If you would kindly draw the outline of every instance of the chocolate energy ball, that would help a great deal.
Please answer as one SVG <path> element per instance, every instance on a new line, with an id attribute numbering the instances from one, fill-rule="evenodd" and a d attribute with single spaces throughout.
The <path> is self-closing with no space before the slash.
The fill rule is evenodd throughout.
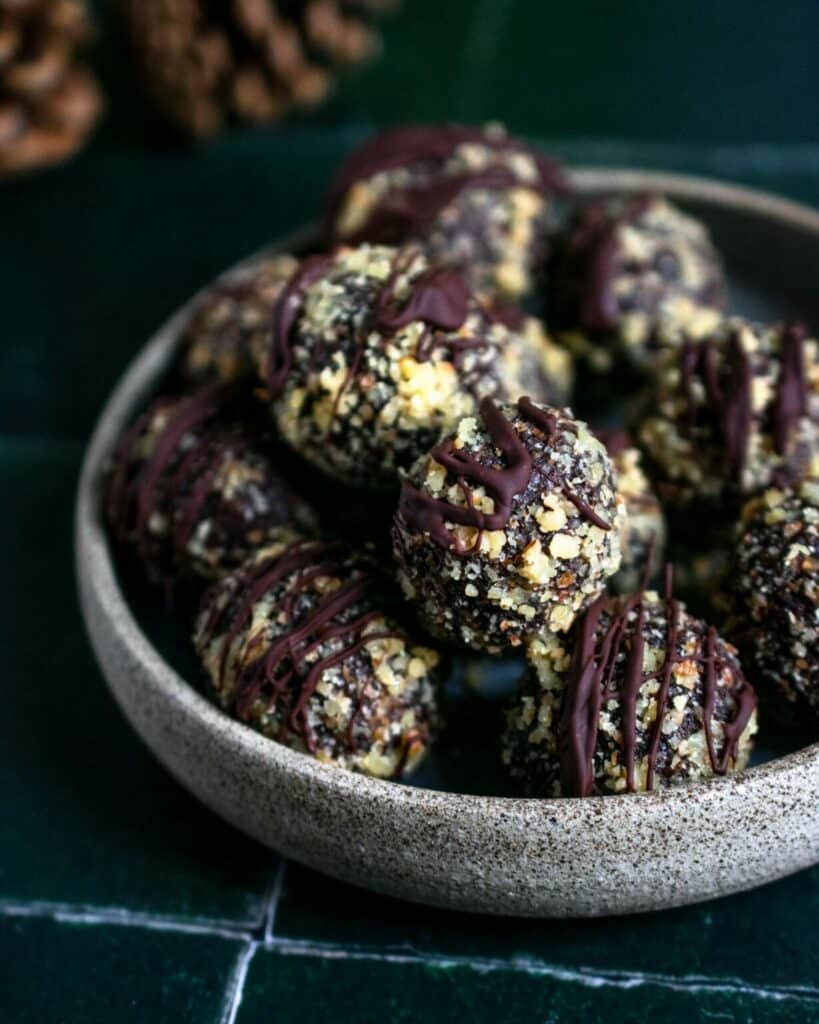
<path id="1" fill-rule="evenodd" d="M 327 762 L 374 776 L 392 779 L 413 770 L 427 751 L 438 726 L 434 679 L 438 656 L 433 650 L 413 643 L 405 631 L 385 612 L 371 564 L 363 554 L 351 553 L 346 546 L 296 538 L 256 552 L 240 569 L 216 583 L 203 597 L 193 639 L 220 705 L 268 737 Z"/>
<path id="2" fill-rule="evenodd" d="M 725 631 L 739 644 L 747 670 L 763 694 L 771 698 L 771 708 L 779 707 L 781 718 L 795 718 L 805 709 L 819 715 L 819 481 L 810 478 L 791 490 L 772 488 L 751 499 L 744 507 L 730 561 L 724 577 L 731 617 Z"/>
<path id="3" fill-rule="evenodd" d="M 617 198 L 591 203 L 578 211 L 561 241 L 557 242 L 549 270 L 548 310 L 550 327 L 579 355 L 584 355 L 595 369 L 608 369 L 620 355 L 640 371 L 653 367 L 662 351 L 680 346 L 683 328 L 689 337 L 702 336 L 716 327 L 724 304 L 724 281 L 721 261 L 704 226 L 658 195 L 645 195 L 634 198 Z"/>
<path id="4" fill-rule="evenodd" d="M 515 707 L 509 713 L 502 757 L 513 775 L 531 795 L 576 797 L 653 790 L 742 768 L 747 763 L 756 729 L 756 694 L 743 675 L 735 649 L 719 637 L 714 629 L 688 614 L 679 601 L 650 592 L 638 592 L 629 596 L 598 598 L 578 620 L 568 638 L 545 633 L 533 639 L 529 648 L 531 667 Z"/>
<path id="5" fill-rule="evenodd" d="M 195 387 L 214 381 L 231 382 L 253 374 L 254 367 L 253 352 L 266 347 L 270 333 L 273 307 L 282 288 L 298 266 L 297 260 L 290 255 L 278 254 L 257 261 L 215 285 L 204 294 L 193 314 L 182 339 L 183 350 L 181 372 L 186 383 Z"/>
<path id="6" fill-rule="evenodd" d="M 259 367 L 280 434 L 299 454 L 334 478 L 356 486 L 395 487 L 399 470 L 409 466 L 445 430 L 475 411 L 482 396 L 517 397 L 530 387 L 541 396 L 558 397 L 571 380 L 567 356 L 550 343 L 542 331 L 518 319 L 522 329 L 513 329 L 511 310 L 477 300 L 457 271 L 430 266 L 418 247 L 398 249 L 366 245 L 306 259 L 283 291 L 276 306 L 270 347 Z"/>
<path id="7" fill-rule="evenodd" d="M 819 452 L 819 365 L 816 341 L 807 339 L 804 327 L 794 323 L 763 328 L 734 318 L 705 340 L 688 342 L 664 366 L 647 393 L 644 405 L 646 411 L 635 435 L 647 458 L 647 466 L 662 498 L 671 506 L 686 506 L 696 499 L 732 509 L 736 500 L 774 483 L 803 478 Z"/>
<path id="8" fill-rule="evenodd" d="M 458 125 L 431 126 L 415 125 L 394 129 L 369 141 L 350 156 L 334 185 L 328 217 L 329 234 L 336 242 L 400 244 L 413 240 L 422 243 L 431 261 L 460 269 L 475 289 L 516 299 L 530 291 L 544 258 L 554 196 L 567 190 L 566 180 L 556 164 L 507 134 L 499 125 L 476 128 Z"/>
<path id="9" fill-rule="evenodd" d="M 595 431 L 605 445 L 614 466 L 617 490 L 625 506 L 625 516 L 621 527 L 620 544 L 622 557 L 620 568 L 610 581 L 611 588 L 622 593 L 633 592 L 648 571 L 650 580 L 662 564 L 666 533 L 664 517 L 661 506 L 642 467 L 641 451 L 633 446 L 627 432 L 620 430 L 610 431 Z"/>
<path id="10" fill-rule="evenodd" d="M 494 653 L 521 644 L 525 637 L 543 628 L 559 631 L 569 628 L 577 612 L 603 588 L 607 578 L 619 569 L 623 505 L 617 495 L 613 467 L 600 441 L 571 414 L 535 404 L 526 397 L 514 405 L 482 400 L 479 416 L 469 417 L 418 461 L 404 482 L 393 528 L 393 546 L 402 587 L 432 634 L 474 649 Z"/>
<path id="11" fill-rule="evenodd" d="M 221 421 L 227 392 L 221 387 L 212 387 L 188 397 L 157 399 L 123 436 L 113 459 L 107 497 L 107 518 L 116 538 L 133 549 L 154 580 L 171 581 L 178 577 L 217 578 L 241 564 L 256 548 L 275 539 L 283 528 L 297 522 L 307 526 L 313 519 L 311 511 L 295 497 L 264 455 L 255 450 L 242 427 Z"/>

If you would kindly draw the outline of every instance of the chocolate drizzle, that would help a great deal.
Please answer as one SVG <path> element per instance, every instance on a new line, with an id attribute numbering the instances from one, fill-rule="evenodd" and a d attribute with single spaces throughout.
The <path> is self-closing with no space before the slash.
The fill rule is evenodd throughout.
<path id="1" fill-rule="evenodd" d="M 420 321 L 432 327 L 445 331 L 456 331 L 464 322 L 468 314 L 471 294 L 462 276 L 450 269 L 430 267 L 419 275 L 413 283 L 410 295 L 401 309 L 396 302 L 395 294 L 396 274 L 392 276 L 380 294 L 374 312 L 374 324 L 379 329 L 398 330 L 415 321 Z"/>
<path id="2" fill-rule="evenodd" d="M 121 438 L 113 463 L 107 497 L 107 516 L 117 540 L 133 545 L 152 577 L 171 586 L 182 576 L 211 576 L 231 570 L 270 532 L 289 523 L 300 510 L 290 489 L 274 471 L 266 457 L 253 449 L 246 429 L 234 420 L 223 421 L 223 415 L 234 412 L 233 398 L 241 393 L 229 385 L 218 385 L 187 397 L 158 399 Z M 207 525 L 194 548 L 190 544 L 201 525 Z"/>
<path id="3" fill-rule="evenodd" d="M 532 477 L 534 467 L 531 455 L 515 427 L 491 398 L 483 398 L 479 410 L 491 442 L 502 454 L 506 464 L 497 468 L 485 465 L 475 456 L 456 446 L 454 437 L 446 438 L 430 450 L 430 458 L 442 466 L 457 481 L 466 502 L 464 507 L 427 495 L 407 482 L 403 484 L 399 504 L 399 512 L 410 531 L 428 535 L 440 547 L 460 557 L 466 557 L 478 549 L 483 531 L 504 529 L 511 518 L 515 498 L 525 491 Z M 551 409 L 541 409 L 526 396 L 517 402 L 518 415 L 537 429 L 549 440 L 558 430 L 558 414 Z M 612 527 L 564 482 L 560 490 L 586 520 L 607 531 Z M 493 512 L 487 514 L 475 507 L 472 485 L 481 487 L 493 502 Z M 473 527 L 477 532 L 472 544 L 464 545 L 446 524 Z"/>
<path id="4" fill-rule="evenodd" d="M 591 202 L 579 212 L 561 249 L 554 261 L 552 305 L 556 326 L 562 330 L 579 326 L 590 334 L 606 334 L 617 329 L 621 316 L 621 310 L 613 285 L 619 258 L 618 232 L 621 226 L 635 222 L 657 198 L 651 194 L 642 194 L 631 200 L 621 212 L 614 214 L 606 201 Z"/>
<path id="5" fill-rule="evenodd" d="M 504 166 L 477 169 L 450 176 L 434 173 L 464 144 L 478 145 L 498 153 L 508 152 L 530 155 L 536 164 L 537 178 L 530 186 L 545 194 L 566 192 L 568 188 L 566 180 L 557 164 L 502 134 L 494 136 L 479 129 L 460 125 L 429 126 L 410 125 L 379 135 L 353 153 L 344 166 L 331 195 L 328 220 L 330 234 L 340 206 L 351 187 L 375 175 L 404 167 L 418 167 L 421 172 L 428 169 L 430 173 L 420 183 L 393 187 L 373 209 L 364 225 L 347 241 L 376 241 L 394 244 L 423 235 L 441 211 L 448 206 L 465 190 L 480 188 L 494 190 L 526 186 L 526 182 Z"/>
<path id="6" fill-rule="evenodd" d="M 248 564 L 235 576 L 236 596 L 220 607 L 216 589 L 204 600 L 212 604 L 200 634 L 200 646 L 205 649 L 218 637 L 222 640 L 222 652 L 215 683 L 217 690 L 224 689 L 229 655 L 243 630 L 250 629 L 257 603 L 268 593 L 277 592 L 271 616 L 282 628 L 281 634 L 268 642 L 263 629 L 250 639 L 248 649 L 260 648 L 259 653 L 239 670 L 232 699 L 237 717 L 247 722 L 257 701 L 264 701 L 266 713 L 276 712 L 279 717 L 278 739 L 283 742 L 291 733 L 300 736 L 311 753 L 317 748 L 308 715 L 308 705 L 324 673 L 354 656 L 375 640 L 404 638 L 404 633 L 393 628 L 366 632 L 371 623 L 383 618 L 382 612 L 368 609 L 372 575 L 350 563 L 342 545 L 303 539 L 290 544 L 279 555 Z M 323 578 L 345 581 L 323 594 L 310 585 Z M 351 733 L 362 711 L 358 707 L 347 730 Z"/>
<path id="7" fill-rule="evenodd" d="M 753 369 L 738 328 L 734 328 L 724 349 L 717 341 L 685 342 L 680 355 L 681 384 L 685 400 L 684 424 L 695 449 L 710 447 L 715 439 L 723 447 L 728 477 L 734 483 L 740 482 L 746 464 L 753 421 Z M 779 456 L 786 456 L 792 435 L 800 420 L 808 411 L 808 395 L 804 351 L 805 327 L 791 322 L 782 329 L 779 353 L 780 366 L 770 415 L 774 449 Z M 695 382 L 699 383 L 705 398 L 700 397 Z"/>
<path id="8" fill-rule="evenodd" d="M 201 520 L 219 472 L 227 459 L 240 457 L 249 447 L 249 441 L 237 430 L 231 430 L 215 425 L 197 439 L 186 454 L 169 482 L 167 492 L 175 501 L 172 534 L 174 547 L 177 557 L 181 557 Z"/>
<path id="9" fill-rule="evenodd" d="M 214 435 L 211 429 L 218 414 L 234 391 L 228 385 L 214 385 L 183 399 L 158 399 L 122 437 L 115 453 L 106 506 L 107 518 L 117 539 L 135 544 L 139 557 L 152 563 L 157 541 L 151 530 L 151 523 L 155 516 L 168 516 L 167 498 L 178 493 L 183 483 L 190 483 L 190 468 L 210 447 L 210 454 L 205 465 L 200 467 L 201 477 L 186 498 L 180 502 L 180 516 L 172 531 L 172 542 L 180 552 L 189 540 L 191 527 L 207 495 L 207 489 L 225 453 L 224 447 L 212 444 Z M 134 448 L 153 420 L 164 412 L 168 420 L 154 442 L 150 456 L 134 471 Z M 183 450 L 182 445 L 189 434 L 191 445 Z"/>
<path id="10" fill-rule="evenodd" d="M 775 449 L 780 456 L 786 454 L 790 438 L 800 419 L 808 413 L 808 387 L 805 370 L 804 341 L 807 333 L 804 325 L 797 323 L 788 323 L 783 328 L 780 343 L 780 371 L 777 383 L 773 415 L 773 433 Z"/>
<path id="11" fill-rule="evenodd" d="M 397 292 L 404 276 L 409 274 L 413 262 L 422 255 L 417 247 L 407 247 L 396 255 L 391 272 L 377 296 L 370 315 L 364 318 L 356 331 L 345 377 L 335 397 L 328 433 L 332 430 L 341 399 L 352 385 L 374 331 L 384 343 L 394 334 L 412 323 L 421 323 L 424 328 L 417 340 L 414 357 L 419 363 L 429 361 L 437 348 L 447 349 L 456 369 L 461 371 L 466 352 L 487 348 L 492 344 L 486 336 L 458 333 L 472 311 L 487 329 L 498 319 L 491 309 L 485 309 L 472 295 L 463 277 L 455 270 L 433 267 L 424 270 L 406 283 L 407 293 L 399 298 Z M 267 379 L 268 391 L 274 399 L 284 392 L 292 365 L 295 327 L 303 308 L 306 292 L 332 265 L 334 254 L 307 258 L 285 287 L 275 305 Z M 313 353 L 315 369 L 320 358 L 326 356 L 326 346 L 318 345 Z"/>
<path id="12" fill-rule="evenodd" d="M 321 278 L 331 264 L 333 257 L 329 253 L 305 257 L 283 288 L 273 308 L 271 337 L 267 370 L 267 386 L 270 397 L 277 398 L 282 394 L 286 387 L 292 364 L 293 344 L 293 330 L 302 312 L 306 294 L 310 287 Z"/>
<path id="13" fill-rule="evenodd" d="M 607 427 L 594 428 L 595 435 L 604 445 L 607 452 L 611 458 L 615 458 L 633 446 L 633 442 L 628 432 L 624 429 L 620 427 L 609 428 Z"/>
<path id="14" fill-rule="evenodd" d="M 429 361 L 436 347 L 444 347 L 448 350 L 457 369 L 461 369 L 463 355 L 466 351 L 487 347 L 488 342 L 484 338 L 455 334 L 464 324 L 472 306 L 477 313 L 483 310 L 474 299 L 464 279 L 458 271 L 437 267 L 427 268 L 411 282 L 409 294 L 402 302 L 397 299 L 396 290 L 401 277 L 407 272 L 412 262 L 420 253 L 412 247 L 403 251 L 396 259 L 394 268 L 379 295 L 373 311 L 371 326 L 385 337 L 415 322 L 423 323 L 424 329 L 416 344 L 415 359 L 419 362 Z"/>
<path id="15" fill-rule="evenodd" d="M 682 348 L 680 358 L 681 382 L 686 404 L 684 421 L 691 441 L 697 450 L 702 444 L 704 431 L 710 446 L 715 439 L 723 448 L 727 475 L 732 482 L 739 482 L 746 464 L 753 414 L 751 393 L 753 376 L 750 361 L 737 330 L 733 330 L 723 352 L 716 341 L 693 342 L 688 340 Z M 698 381 L 704 394 L 703 402 L 694 383 Z"/>
<path id="16" fill-rule="evenodd" d="M 756 695 L 740 671 L 720 653 L 717 633 L 708 626 L 699 640 L 699 651 L 688 656 L 678 653 L 682 606 L 672 595 L 672 575 L 670 567 L 666 569 L 665 602 L 665 661 L 658 671 L 643 671 L 646 615 L 645 588 L 619 602 L 601 594 L 577 622 L 558 731 L 561 790 L 566 796 L 590 796 L 594 787 L 594 758 L 597 746 L 601 708 L 606 701 L 618 700 L 621 706 L 623 755 L 628 792 L 634 792 L 638 734 L 637 705 L 644 684 L 655 679 L 660 680 L 655 698 L 656 712 L 648 739 L 646 789 L 653 789 L 674 667 L 688 660 L 700 665 L 703 677 L 702 723 L 713 773 L 725 774 L 731 763 L 736 761 L 739 742 L 756 706 Z M 726 669 L 731 673 L 730 695 L 735 701 L 734 719 L 723 724 L 723 747 L 718 753 L 712 734 L 719 678 Z M 611 684 L 621 664 L 622 682 L 619 690 Z"/>

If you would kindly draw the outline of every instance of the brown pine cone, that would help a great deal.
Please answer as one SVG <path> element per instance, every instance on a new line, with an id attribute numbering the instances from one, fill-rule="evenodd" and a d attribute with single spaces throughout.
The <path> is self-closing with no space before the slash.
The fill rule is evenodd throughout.
<path id="1" fill-rule="evenodd" d="M 63 161 L 83 145 L 98 117 L 102 107 L 101 93 L 90 71 L 76 62 L 77 49 L 89 39 L 90 25 L 84 0 L 0 0 L 0 177 L 16 174 Z"/>
<path id="2" fill-rule="evenodd" d="M 137 60 L 147 89 L 164 115 L 190 135 L 199 138 L 215 136 L 229 119 L 260 124 L 276 120 L 293 107 L 316 105 L 327 95 L 333 67 L 362 61 L 378 48 L 379 38 L 372 26 L 373 17 L 394 6 L 394 0 L 220 0 L 124 0 Z"/>

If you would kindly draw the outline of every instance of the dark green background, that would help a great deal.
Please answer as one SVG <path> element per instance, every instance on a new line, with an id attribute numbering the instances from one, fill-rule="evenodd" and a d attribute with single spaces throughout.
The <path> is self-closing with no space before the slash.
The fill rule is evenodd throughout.
<path id="1" fill-rule="evenodd" d="M 811 0 L 772 3 L 765 0 L 578 0 L 561 4 L 550 0 L 404 0 L 404 13 L 385 22 L 385 57 L 364 71 L 347 77 L 319 118 L 326 124 L 372 121 L 380 123 L 418 119 L 503 119 L 513 130 L 554 138 L 596 138 L 708 142 L 721 145 L 739 142 L 818 142 L 819 66 L 815 56 L 819 32 L 819 6 Z M 125 74 L 117 73 L 123 96 L 131 94 Z M 108 52 L 108 78 L 117 70 Z M 114 5 L 97 0 L 102 13 Z"/>
<path id="2" fill-rule="evenodd" d="M 283 875 L 276 858 L 221 824 L 174 784 L 133 737 L 104 689 L 81 629 L 71 567 L 71 503 L 83 443 L 116 376 L 152 330 L 188 295 L 229 263 L 314 216 L 324 184 L 340 156 L 378 123 L 413 118 L 502 119 L 572 161 L 665 167 L 732 178 L 819 205 L 818 74 L 819 4 L 814 2 L 558 3 L 516 0 L 406 0 L 405 13 L 387 23 L 384 59 L 347 77 L 326 109 L 267 132 L 235 134 L 199 151 L 175 147 L 140 101 L 109 5 L 101 5 L 102 31 L 97 61 L 111 100 L 108 118 L 91 149 L 65 169 L 0 188 L 0 490 L 2 494 L 0 640 L 6 656 L 0 728 L 0 1021 L 7 1022 L 229 1022 L 232 993 L 248 968 L 239 1022 L 486 1021 L 819 1020 L 819 869 L 715 904 L 640 918 L 578 923 L 498 922 L 427 910 L 359 893 L 290 864 Z"/>

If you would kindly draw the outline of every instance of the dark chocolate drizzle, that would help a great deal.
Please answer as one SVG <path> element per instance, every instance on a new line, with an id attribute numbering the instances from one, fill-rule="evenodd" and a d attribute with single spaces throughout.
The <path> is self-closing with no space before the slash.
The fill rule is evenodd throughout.
<path id="1" fill-rule="evenodd" d="M 722 445 L 728 478 L 733 482 L 739 482 L 746 463 L 752 423 L 752 370 L 749 358 L 741 342 L 738 332 L 733 330 L 723 354 L 718 344 L 711 340 L 700 342 L 687 341 L 682 348 L 680 357 L 681 383 L 686 403 L 684 424 L 695 450 L 703 446 L 709 449 L 715 440 Z M 705 402 L 698 397 L 694 382 L 699 382 L 704 392 Z"/>
<path id="2" fill-rule="evenodd" d="M 578 326 L 591 334 L 605 334 L 615 330 L 620 322 L 621 310 L 613 285 L 619 259 L 618 230 L 622 225 L 634 223 L 656 198 L 652 193 L 637 195 L 620 211 L 615 214 L 606 200 L 589 203 L 578 214 L 554 261 L 553 276 L 553 311 L 556 325 L 560 330 Z"/>
<path id="3" fill-rule="evenodd" d="M 716 774 L 725 774 L 731 762 L 736 762 L 739 741 L 757 704 L 755 692 L 740 671 L 719 655 L 716 630 L 707 626 L 698 652 L 690 656 L 678 655 L 679 623 L 682 607 L 672 594 L 673 574 L 668 566 L 665 585 L 666 655 L 661 669 L 646 674 L 643 669 L 645 610 L 645 588 L 618 602 L 602 594 L 579 619 L 574 628 L 574 641 L 558 728 L 561 790 L 565 795 L 579 797 L 591 795 L 594 785 L 594 757 L 597 744 L 600 712 L 605 700 L 619 699 L 622 713 L 622 738 L 627 790 L 635 792 L 635 767 L 638 731 L 637 702 L 643 685 L 654 678 L 660 681 L 655 699 L 657 708 L 648 743 L 646 789 L 653 788 L 674 666 L 688 659 L 700 663 L 704 674 L 702 718 L 712 770 Z M 732 674 L 731 694 L 737 706 L 733 720 L 723 724 L 724 743 L 721 752 L 717 752 L 712 729 L 718 678 L 726 667 Z M 611 686 L 625 642 L 627 646 L 622 685 L 618 691 Z M 600 630 L 603 612 L 609 614 L 606 629 Z M 636 611 L 636 620 L 630 629 L 629 618 Z"/>
<path id="4" fill-rule="evenodd" d="M 791 322 L 784 326 L 780 342 L 780 371 L 777 383 L 773 414 L 773 434 L 775 449 L 780 456 L 786 454 L 790 438 L 800 419 L 808 413 L 808 388 L 805 366 L 804 343 L 807 332 L 803 324 Z"/>
<path id="5" fill-rule="evenodd" d="M 723 446 L 728 477 L 732 483 L 739 482 L 746 464 L 753 419 L 753 371 L 750 359 L 742 344 L 738 329 L 733 329 L 724 352 L 717 341 L 685 342 L 680 355 L 681 383 L 686 403 L 684 425 L 695 450 L 710 448 L 715 440 Z M 771 427 L 776 454 L 786 455 L 792 434 L 800 419 L 807 413 L 808 395 L 804 355 L 805 327 L 792 322 L 783 328 L 780 344 L 780 366 L 771 413 Z M 695 381 L 699 382 L 705 394 L 704 404 L 696 395 Z"/>
<path id="6" fill-rule="evenodd" d="M 440 162 L 448 159 L 460 145 L 474 143 L 497 151 L 518 152 L 531 155 L 537 163 L 542 187 L 559 191 L 568 187 L 561 168 L 546 156 L 530 149 L 520 142 L 503 134 L 493 135 L 480 128 L 460 124 L 426 125 L 416 124 L 403 126 L 377 135 L 354 151 L 345 162 L 335 184 L 337 190 L 344 194 L 353 185 L 378 173 L 420 162 Z"/>
<path id="7" fill-rule="evenodd" d="M 355 655 L 374 640 L 405 637 L 401 630 L 389 629 L 364 633 L 368 625 L 384 615 L 377 610 L 366 610 L 373 577 L 367 571 L 351 572 L 349 559 L 345 557 L 343 544 L 301 539 L 290 544 L 280 555 L 246 565 L 235 577 L 239 600 L 228 600 L 221 608 L 217 601 L 219 584 L 204 600 L 213 603 L 200 635 L 200 646 L 206 648 L 221 634 L 223 649 L 215 683 L 217 690 L 223 689 L 229 654 L 241 631 L 250 626 L 255 605 L 269 591 L 282 588 L 274 610 L 277 622 L 285 624 L 282 634 L 239 671 L 232 700 L 238 719 L 247 721 L 257 700 L 265 700 L 267 713 L 277 710 L 280 721 L 278 739 L 284 743 L 290 733 L 300 736 L 312 754 L 317 746 L 308 719 L 308 704 L 325 672 Z M 307 593 L 311 583 L 322 576 L 346 580 L 305 612 L 298 609 L 299 599 Z M 325 644 L 340 641 L 340 649 L 309 661 Z M 358 708 L 347 731 L 351 734 L 361 712 Z M 262 631 L 254 639 L 257 646 L 265 643 Z"/>
<path id="8" fill-rule="evenodd" d="M 183 551 L 207 495 L 209 485 L 229 448 L 214 442 L 217 417 L 234 393 L 230 386 L 212 385 L 188 397 L 177 399 L 159 399 L 125 432 L 116 449 L 107 497 L 106 514 L 115 537 L 122 542 L 134 543 L 139 557 L 152 563 L 156 541 L 150 530 L 150 523 L 155 514 L 167 514 L 168 498 L 181 490 L 183 484 L 190 483 L 192 466 L 204 458 L 197 471 L 201 475 L 187 496 L 180 500 L 179 517 L 172 526 L 171 539 L 178 554 Z M 154 418 L 164 411 L 169 411 L 168 420 L 155 442 L 150 457 L 135 469 L 132 452 Z M 192 435 L 192 445 L 182 455 L 180 446 L 187 435 Z"/>
<path id="9" fill-rule="evenodd" d="M 306 257 L 299 265 L 282 290 L 273 308 L 271 338 L 268 354 L 267 377 L 267 388 L 271 398 L 279 397 L 285 390 L 292 365 L 293 343 L 293 330 L 302 312 L 305 298 L 310 286 L 320 279 L 332 262 L 333 254 L 321 254 Z"/>
<path id="10" fill-rule="evenodd" d="M 455 331 L 462 325 L 468 314 L 471 296 L 467 284 L 460 274 L 450 269 L 430 267 L 419 275 L 413 283 L 410 295 L 401 308 L 397 305 L 394 292 L 397 275 L 393 274 L 379 296 L 374 313 L 374 324 L 379 329 L 398 330 L 415 321 L 421 321 L 429 326 L 445 331 Z"/>
<path id="11" fill-rule="evenodd" d="M 455 270 L 433 267 L 427 268 L 410 281 L 407 296 L 398 298 L 396 292 L 401 277 L 407 273 L 421 252 L 417 247 L 408 247 L 397 254 L 392 270 L 377 297 L 370 316 L 364 318 L 354 340 L 355 348 L 349 360 L 346 375 L 336 395 L 328 432 L 332 429 L 341 400 L 358 372 L 372 332 L 378 332 L 383 342 L 410 323 L 419 322 L 425 327 L 417 341 L 414 357 L 418 362 L 429 361 L 437 348 L 446 348 L 456 369 L 461 371 L 466 352 L 489 347 L 492 343 L 487 336 L 491 324 L 500 320 L 492 308 L 486 309 L 472 295 L 463 277 Z M 274 310 L 267 382 L 269 395 L 275 399 L 284 392 L 291 368 L 295 326 L 302 310 L 307 290 L 321 277 L 332 263 L 334 256 L 330 254 L 307 258 L 282 291 Z M 457 334 L 473 309 L 486 331 L 477 335 Z M 314 354 L 316 361 L 327 354 L 319 345 Z"/>
<path id="12" fill-rule="evenodd" d="M 479 129 L 461 125 L 426 126 L 410 125 L 377 136 L 354 152 L 348 159 L 335 183 L 329 202 L 328 229 L 330 233 L 343 199 L 352 186 L 377 174 L 402 167 L 441 165 L 464 143 L 476 143 L 495 151 L 525 153 L 534 159 L 538 174 L 534 187 L 545 194 L 568 192 L 567 181 L 558 165 L 543 155 L 530 150 L 521 143 L 502 135 L 495 137 Z M 348 241 L 355 243 L 366 240 L 395 243 L 422 236 L 437 216 L 465 190 L 479 188 L 496 190 L 525 185 L 514 173 L 503 167 L 494 167 L 447 177 L 434 177 L 418 184 L 392 188 L 374 208 L 366 222 Z"/>
<path id="13" fill-rule="evenodd" d="M 511 331 L 516 332 L 522 332 L 526 325 L 527 315 L 519 306 L 503 301 L 495 297 L 484 302 L 484 310 L 491 321 L 501 324 Z"/>
<path id="14" fill-rule="evenodd" d="M 206 565 L 226 572 L 243 558 L 259 537 L 293 520 L 295 497 L 264 456 L 253 450 L 245 427 L 231 418 L 225 422 L 223 416 L 237 412 L 233 401 L 242 391 L 222 384 L 182 398 L 159 398 L 121 439 L 113 462 L 105 510 L 115 538 L 133 546 L 154 579 L 167 585 L 169 592 L 178 579 L 205 572 Z M 216 481 L 224 467 L 240 459 L 251 472 L 252 484 L 224 490 Z M 165 414 L 166 423 L 152 439 L 149 457 L 141 459 L 135 448 L 155 423 L 155 417 Z M 202 562 L 189 548 L 191 539 L 204 520 L 209 524 Z M 162 518 L 162 530 L 151 528 L 155 515 Z"/>
<path id="15" fill-rule="evenodd" d="M 479 410 L 492 443 L 502 453 L 506 464 L 498 468 L 484 465 L 474 456 L 456 447 L 452 437 L 446 438 L 430 450 L 430 457 L 455 478 L 466 501 L 466 506 L 458 506 L 426 494 L 407 482 L 403 482 L 398 509 L 409 531 L 428 535 L 440 547 L 460 557 L 466 557 L 478 549 L 483 531 L 504 529 L 511 517 L 515 498 L 526 490 L 534 469 L 531 454 L 515 428 L 492 399 L 487 397 L 480 402 Z M 518 415 L 549 438 L 557 431 L 558 415 L 554 410 L 540 408 L 527 397 L 521 397 L 517 404 Z M 612 527 L 564 483 L 561 488 L 563 494 L 587 520 L 606 531 Z M 471 484 L 482 487 L 494 503 L 494 511 L 486 514 L 475 507 Z M 477 529 L 476 537 L 470 545 L 464 545 L 447 527 L 447 522 Z"/>
<path id="16" fill-rule="evenodd" d="M 453 334 L 464 324 L 472 307 L 488 321 L 492 318 L 474 299 L 462 275 L 456 270 L 431 266 L 416 277 L 410 284 L 410 293 L 402 302 L 397 299 L 396 290 L 399 280 L 419 254 L 417 248 L 411 247 L 404 250 L 396 259 L 394 267 L 379 295 L 367 330 L 376 329 L 385 338 L 414 322 L 421 322 L 425 328 L 417 342 L 415 358 L 418 362 L 428 362 L 437 347 L 444 347 L 450 352 L 455 368 L 461 370 L 463 354 L 470 350 L 486 348 L 488 344 L 486 338 Z"/>
<path id="17" fill-rule="evenodd" d="M 621 427 L 602 427 L 593 429 L 595 434 L 605 447 L 607 452 L 611 458 L 615 458 L 633 446 L 633 442 L 627 430 Z"/>

